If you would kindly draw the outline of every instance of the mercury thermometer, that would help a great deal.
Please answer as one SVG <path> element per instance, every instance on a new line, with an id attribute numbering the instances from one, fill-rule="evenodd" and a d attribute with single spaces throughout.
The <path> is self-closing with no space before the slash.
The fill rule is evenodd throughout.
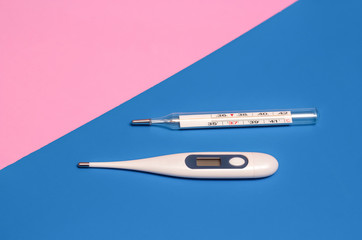
<path id="1" fill-rule="evenodd" d="M 131 125 L 158 125 L 167 127 L 173 129 L 183 129 L 206 128 L 244 127 L 268 126 L 289 125 L 298 125 L 315 124 L 317 120 L 318 114 L 316 108 L 308 108 L 306 109 L 271 110 L 240 111 L 219 112 L 199 113 L 173 113 L 163 117 L 157 118 L 133 120 Z"/>
<path id="2" fill-rule="evenodd" d="M 86 168 L 110 168 L 132 170 L 145 172 L 176 177 L 210 179 L 232 179 L 255 178 L 260 178 L 267 177 L 275 173 L 278 168 L 278 161 L 272 156 L 264 153 L 248 152 L 199 152 L 195 153 L 181 153 L 136 160 L 109 162 L 80 162 L 77 167 Z"/>

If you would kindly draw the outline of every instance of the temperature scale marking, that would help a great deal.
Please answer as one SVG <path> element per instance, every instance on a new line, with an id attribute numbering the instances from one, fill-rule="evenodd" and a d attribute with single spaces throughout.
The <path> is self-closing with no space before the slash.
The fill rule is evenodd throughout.
<path id="1" fill-rule="evenodd" d="M 292 117 L 290 111 L 277 111 L 273 112 L 258 112 L 236 113 L 228 113 L 210 114 L 188 115 L 179 115 L 180 123 L 180 128 L 201 127 L 208 127 L 212 126 L 215 127 L 230 126 L 234 126 L 273 125 L 291 124 L 293 122 Z"/>

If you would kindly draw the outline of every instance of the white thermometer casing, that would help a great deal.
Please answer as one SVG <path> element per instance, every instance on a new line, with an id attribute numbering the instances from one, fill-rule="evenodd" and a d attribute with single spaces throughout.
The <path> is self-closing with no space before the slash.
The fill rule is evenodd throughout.
<path id="1" fill-rule="evenodd" d="M 273 156 L 264 153 L 248 152 L 195 152 L 193 153 L 183 153 L 168 155 L 136 160 L 109 162 L 89 162 L 87 167 L 98 168 L 111 168 L 140 171 L 176 177 L 189 178 L 214 179 L 232 179 L 255 178 L 260 178 L 267 177 L 275 173 L 278 168 L 278 162 Z"/>

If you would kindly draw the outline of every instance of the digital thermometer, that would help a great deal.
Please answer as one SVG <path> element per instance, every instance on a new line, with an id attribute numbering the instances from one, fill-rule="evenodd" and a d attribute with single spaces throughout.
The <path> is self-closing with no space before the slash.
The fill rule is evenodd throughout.
<path id="1" fill-rule="evenodd" d="M 307 109 L 270 110 L 240 111 L 219 112 L 199 113 L 175 113 L 159 118 L 133 120 L 131 125 L 158 125 L 167 127 L 173 129 L 183 129 L 206 128 L 244 127 L 271 126 L 292 125 L 315 124 L 318 116 L 316 108 L 309 108 Z"/>
<path id="2" fill-rule="evenodd" d="M 132 170 L 152 173 L 156 174 L 187 178 L 220 179 L 232 179 L 255 178 L 260 178 L 267 177 L 275 173 L 278 168 L 278 163 L 276 159 L 270 155 L 262 153 L 248 152 L 198 152 L 196 153 L 184 153 L 168 155 L 137 160 L 110 162 L 80 162 L 77 167 L 94 168 L 110 168 Z"/>

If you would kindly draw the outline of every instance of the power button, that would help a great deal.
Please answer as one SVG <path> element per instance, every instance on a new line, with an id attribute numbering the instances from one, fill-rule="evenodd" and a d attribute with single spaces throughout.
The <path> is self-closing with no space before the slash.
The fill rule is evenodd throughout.
<path id="1" fill-rule="evenodd" d="M 231 158 L 229 161 L 230 164 L 234 166 L 243 166 L 241 165 L 245 164 L 245 160 L 243 158 L 237 157 L 233 157 L 235 158 Z"/>

